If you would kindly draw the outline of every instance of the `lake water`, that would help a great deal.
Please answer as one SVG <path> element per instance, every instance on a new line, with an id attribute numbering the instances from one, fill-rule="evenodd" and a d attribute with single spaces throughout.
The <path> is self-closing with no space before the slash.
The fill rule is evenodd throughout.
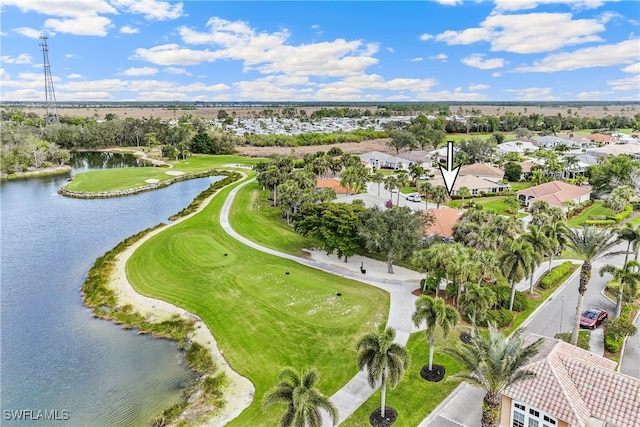
<path id="1" fill-rule="evenodd" d="M 79 289 L 95 259 L 129 236 L 163 221 L 189 204 L 197 195 L 220 177 L 183 181 L 159 190 L 121 198 L 90 200 L 66 198 L 57 194 L 57 190 L 67 182 L 63 176 L 0 183 L 0 424 L 10 426 L 26 425 L 105 426 L 144 426 L 164 409 L 180 400 L 182 389 L 193 381 L 193 375 L 184 365 L 174 342 L 137 335 L 135 331 L 127 331 L 107 321 L 95 319 L 82 303 Z M 69 417 L 62 421 L 12 421 L 9 411 L 33 410 L 33 419 L 39 410 L 57 411 L 58 418 Z M 74 171 L 106 166 L 123 165 L 112 158 L 107 162 L 91 157 L 74 161 Z"/>

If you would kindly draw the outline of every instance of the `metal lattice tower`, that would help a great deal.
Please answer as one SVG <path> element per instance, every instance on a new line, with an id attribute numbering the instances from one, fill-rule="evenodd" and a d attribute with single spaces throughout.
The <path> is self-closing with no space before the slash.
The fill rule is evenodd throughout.
<path id="1" fill-rule="evenodd" d="M 48 37 L 44 35 L 40 35 L 41 42 L 40 45 L 42 47 L 44 64 L 45 86 L 45 98 L 46 108 L 45 125 L 48 125 L 52 123 L 59 123 L 59 117 L 57 109 L 55 94 L 51 72 L 51 69 L 49 61 L 47 41 Z"/>

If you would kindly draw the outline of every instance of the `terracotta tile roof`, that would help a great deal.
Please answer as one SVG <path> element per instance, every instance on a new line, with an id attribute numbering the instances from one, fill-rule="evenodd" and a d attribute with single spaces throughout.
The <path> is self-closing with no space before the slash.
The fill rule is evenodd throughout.
<path id="1" fill-rule="evenodd" d="M 464 176 L 459 175 L 456 180 L 452 190 L 457 191 L 462 187 L 466 186 L 470 190 L 486 191 L 489 192 L 493 188 L 505 188 L 509 186 L 500 182 L 494 181 L 479 177 L 470 175 Z M 444 181 L 438 170 L 435 177 L 430 181 L 433 186 L 444 185 Z"/>
<path id="2" fill-rule="evenodd" d="M 545 338 L 541 351 L 526 367 L 537 374 L 534 379 L 512 385 L 504 391 L 504 395 L 533 406 L 573 425 L 584 427 L 592 417 L 619 427 L 636 427 L 640 425 L 640 381 L 614 371 L 617 363 L 561 341 Z M 530 333 L 526 338 L 527 344 L 540 337 Z"/>
<path id="3" fill-rule="evenodd" d="M 613 138 L 609 135 L 607 135 L 600 133 L 595 133 L 588 135 L 585 137 L 592 141 L 607 143 L 611 142 Z"/>
<path id="4" fill-rule="evenodd" d="M 336 192 L 336 194 L 348 194 L 348 189 L 342 186 L 341 185 L 340 181 L 333 179 L 317 179 L 316 188 L 317 189 L 329 188 L 333 188 Z"/>
<path id="5" fill-rule="evenodd" d="M 501 180 L 504 176 L 504 170 L 487 164 L 475 163 L 477 164 L 465 165 L 460 167 L 459 176 L 476 176 L 493 177 Z"/>
<path id="6" fill-rule="evenodd" d="M 463 212 L 443 205 L 440 209 L 434 208 L 427 209 L 425 212 L 430 213 L 434 220 L 432 224 L 425 229 L 425 236 L 436 235 L 443 237 L 449 237 L 453 236 L 453 227 L 460 219 L 463 213 Z"/>
<path id="7" fill-rule="evenodd" d="M 581 196 L 587 195 L 591 193 L 591 189 L 568 184 L 561 181 L 554 181 L 542 184 L 535 186 L 516 192 L 517 195 L 524 195 L 534 197 L 529 201 L 532 203 L 539 200 L 546 200 L 550 205 L 562 207 L 565 201 L 573 200 Z"/>
<path id="8" fill-rule="evenodd" d="M 522 161 L 524 162 L 517 163 L 521 166 L 522 170 L 523 173 L 527 173 L 531 172 L 532 167 L 536 165 L 536 163 L 527 161 Z"/>

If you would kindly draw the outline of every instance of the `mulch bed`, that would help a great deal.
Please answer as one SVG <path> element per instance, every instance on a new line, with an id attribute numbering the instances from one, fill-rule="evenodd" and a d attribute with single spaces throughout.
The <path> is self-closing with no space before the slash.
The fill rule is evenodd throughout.
<path id="1" fill-rule="evenodd" d="M 422 295 L 422 290 L 418 288 L 413 291 L 412 292 L 413 295 L 418 296 Z"/>
<path id="2" fill-rule="evenodd" d="M 445 375 L 445 367 L 437 364 L 432 364 L 432 368 L 430 371 L 428 365 L 423 366 L 420 372 L 421 377 L 426 380 L 432 382 L 438 382 L 442 380 Z"/>
<path id="3" fill-rule="evenodd" d="M 472 337 L 469 333 L 465 332 L 462 332 L 460 335 L 460 339 L 463 343 L 468 344 L 470 344 L 472 341 Z"/>
<path id="4" fill-rule="evenodd" d="M 389 427 L 396 421 L 398 414 L 393 408 L 387 407 L 385 405 L 385 417 L 383 418 L 381 414 L 381 408 L 378 408 L 371 413 L 369 417 L 370 424 L 374 427 Z"/>

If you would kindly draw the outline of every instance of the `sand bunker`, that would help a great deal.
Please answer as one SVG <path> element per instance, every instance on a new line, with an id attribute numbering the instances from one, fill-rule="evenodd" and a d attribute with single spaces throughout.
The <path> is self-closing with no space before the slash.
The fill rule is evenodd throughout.
<path id="1" fill-rule="evenodd" d="M 182 171 L 168 171 L 164 173 L 171 176 L 178 176 L 183 175 L 186 173 Z"/>
<path id="2" fill-rule="evenodd" d="M 145 182 L 150 184 L 154 184 L 159 182 L 159 180 L 157 179 L 146 179 Z"/>

